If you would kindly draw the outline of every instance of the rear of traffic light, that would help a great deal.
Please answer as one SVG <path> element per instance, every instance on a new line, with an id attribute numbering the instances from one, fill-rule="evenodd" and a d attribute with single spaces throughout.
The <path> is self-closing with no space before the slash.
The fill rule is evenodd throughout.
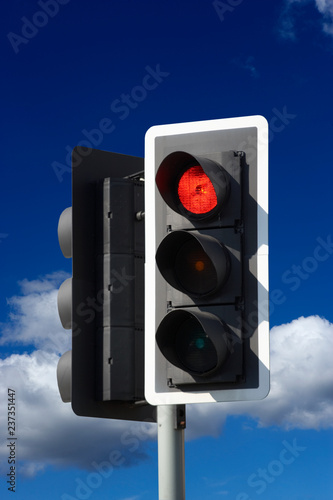
<path id="1" fill-rule="evenodd" d="M 146 399 L 153 404 L 168 404 L 262 398 L 268 393 L 268 316 L 259 307 L 259 301 L 267 301 L 268 283 L 262 284 L 259 280 L 267 282 L 267 186 L 264 194 L 258 187 L 267 173 L 267 135 L 266 146 L 259 143 L 259 136 L 268 125 L 262 117 L 250 117 L 245 119 L 222 120 L 154 127 L 147 132 L 145 174 L 146 184 L 146 301 L 155 296 L 154 308 L 149 307 L 149 317 L 146 321 Z"/>
<path id="2" fill-rule="evenodd" d="M 58 305 L 62 326 L 72 330 L 72 350 L 63 355 L 58 366 L 58 382 L 63 401 L 71 401 L 73 410 L 77 415 L 132 420 L 154 420 L 156 411 L 145 402 L 144 393 L 144 220 L 140 215 L 144 212 L 143 162 L 140 158 L 91 149 L 74 148 L 73 153 L 77 165 L 72 167 L 72 207 L 64 211 L 60 219 L 58 229 L 60 246 L 65 257 L 72 257 L 73 277 L 62 284 L 58 296 Z"/>

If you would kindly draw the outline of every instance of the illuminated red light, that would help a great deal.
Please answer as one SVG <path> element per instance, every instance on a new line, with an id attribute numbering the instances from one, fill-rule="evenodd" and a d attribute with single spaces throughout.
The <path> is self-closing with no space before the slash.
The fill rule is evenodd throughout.
<path id="1" fill-rule="evenodd" d="M 209 212 L 217 206 L 217 196 L 213 184 L 200 165 L 198 165 L 190 168 L 184 172 L 179 181 L 178 188 L 178 193 L 179 199 L 185 209 L 194 214 L 204 214 Z"/>

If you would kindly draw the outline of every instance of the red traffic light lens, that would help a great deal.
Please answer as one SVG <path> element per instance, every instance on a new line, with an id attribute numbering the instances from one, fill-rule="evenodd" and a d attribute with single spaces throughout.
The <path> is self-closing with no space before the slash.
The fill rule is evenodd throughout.
<path id="1" fill-rule="evenodd" d="M 201 221 L 219 217 L 224 211 L 230 192 L 230 186 L 229 175 L 222 165 L 208 158 L 199 156 L 194 156 L 183 151 L 176 151 L 166 156 L 163 160 L 158 168 L 156 175 L 156 185 L 163 199 L 172 210 L 190 220 L 197 221 Z"/>
<path id="2" fill-rule="evenodd" d="M 194 214 L 206 214 L 215 208 L 217 204 L 217 196 L 213 184 L 200 165 L 191 167 L 184 172 L 179 181 L 178 186 L 178 195 L 180 201 L 186 210 Z"/>

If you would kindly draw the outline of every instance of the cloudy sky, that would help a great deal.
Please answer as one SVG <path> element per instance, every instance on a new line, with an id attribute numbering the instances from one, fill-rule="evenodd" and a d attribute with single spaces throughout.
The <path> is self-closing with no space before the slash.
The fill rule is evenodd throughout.
<path id="1" fill-rule="evenodd" d="M 292 0 L 154 1 L 14 0 L 2 7 L 0 48 L 3 70 L 1 101 L 1 198 L 0 250 L 2 266 L 0 289 L 0 498 L 9 498 L 10 449 L 8 437 L 8 389 L 16 391 L 15 498 L 19 500 L 36 499 L 157 500 L 157 451 L 156 425 L 75 417 L 69 404 L 61 403 L 56 382 L 56 367 L 60 355 L 71 347 L 70 333 L 61 328 L 56 305 L 58 287 L 71 273 L 71 262 L 63 258 L 57 242 L 57 224 L 61 211 L 71 204 L 70 150 L 82 140 L 93 140 L 95 148 L 144 157 L 144 134 L 152 125 L 262 114 L 270 125 L 270 186 L 271 394 L 263 401 L 188 406 L 186 437 L 186 497 L 192 500 L 251 499 L 331 500 L 333 496 L 332 464 L 333 454 L 333 317 L 331 299 L 333 260 L 332 210 L 332 109 L 333 0 Z M 136 89 L 150 73 L 158 74 L 157 85 L 140 95 Z M 98 133 L 107 118 L 109 127 Z"/>

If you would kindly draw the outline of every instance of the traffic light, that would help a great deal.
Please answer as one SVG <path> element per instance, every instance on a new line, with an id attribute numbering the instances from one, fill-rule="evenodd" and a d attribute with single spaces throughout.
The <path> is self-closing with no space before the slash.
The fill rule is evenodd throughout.
<path id="1" fill-rule="evenodd" d="M 146 135 L 145 166 L 146 258 L 145 289 L 146 315 L 145 328 L 145 394 L 147 401 L 154 405 L 261 399 L 267 395 L 269 386 L 268 255 L 268 125 L 262 116 L 238 118 L 158 126 L 150 128 Z"/>
<path id="2" fill-rule="evenodd" d="M 58 295 L 58 310 L 63 327 L 72 330 L 72 350 L 64 354 L 59 361 L 57 372 L 60 394 L 64 402 L 71 401 L 73 410 L 77 415 L 132 420 L 155 420 L 155 409 L 145 402 L 144 390 L 144 216 L 143 159 L 92 149 L 75 147 L 72 154 L 72 207 L 65 210 L 60 217 L 58 231 L 60 246 L 65 257 L 72 257 L 72 278 L 67 280 L 61 285 Z"/>

